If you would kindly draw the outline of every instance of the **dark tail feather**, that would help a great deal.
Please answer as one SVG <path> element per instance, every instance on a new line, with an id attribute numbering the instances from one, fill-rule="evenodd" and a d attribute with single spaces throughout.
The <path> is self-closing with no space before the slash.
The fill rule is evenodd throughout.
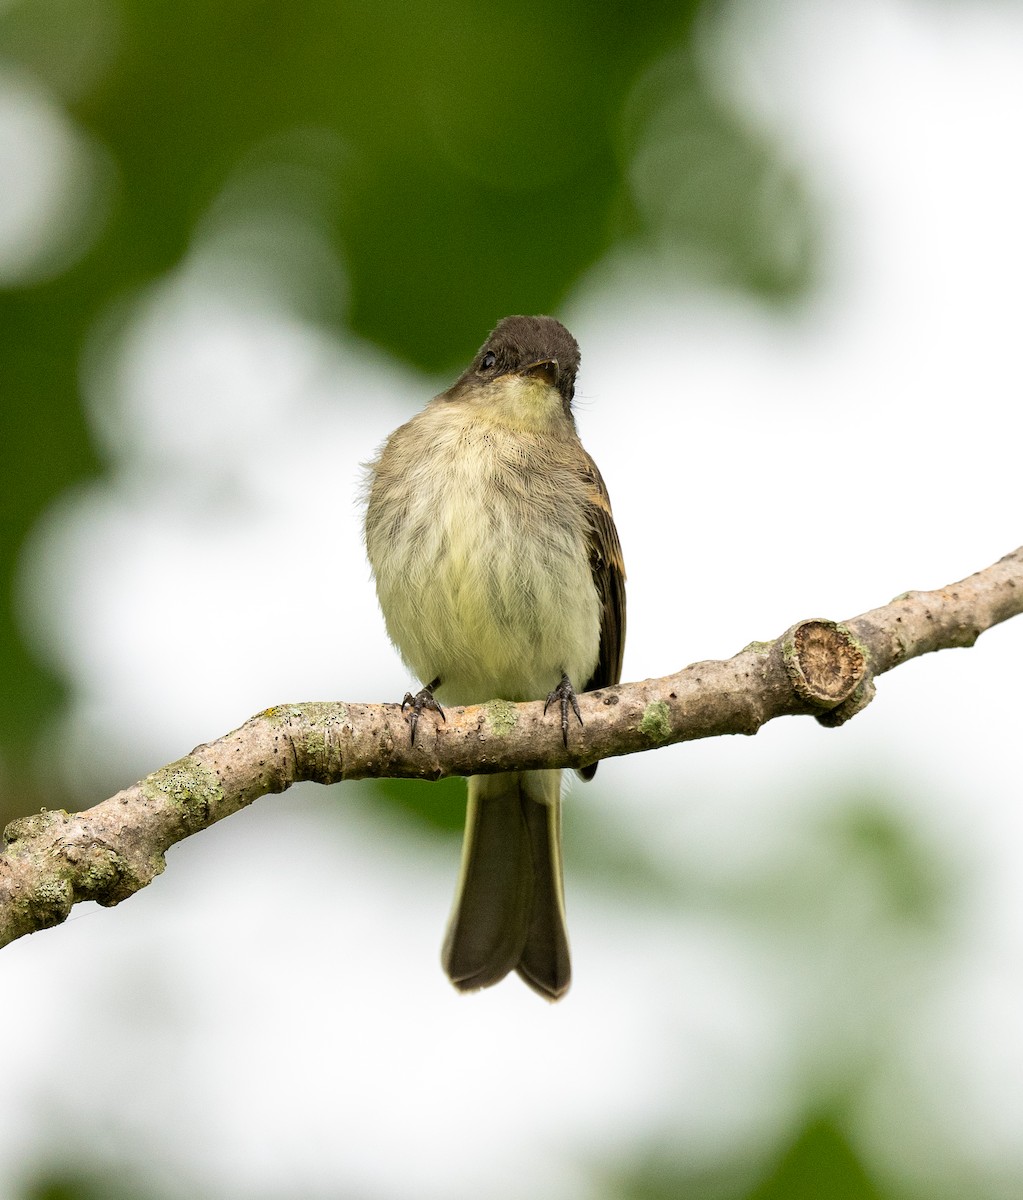
<path id="1" fill-rule="evenodd" d="M 559 999 L 568 989 L 571 979 L 571 970 L 564 909 L 561 828 L 560 779 L 556 779 L 554 797 L 540 801 L 524 797 L 523 802 L 533 862 L 534 895 L 527 937 L 517 968 L 519 975 L 537 992 L 552 1001 Z M 532 790 L 530 785 L 551 786 L 544 776 L 561 774 L 556 772 L 524 774 L 524 793 Z"/>
<path id="2" fill-rule="evenodd" d="M 563 900 L 560 828 L 560 771 L 545 771 L 471 777 L 468 781 L 468 805 L 460 882 L 442 953 L 443 966 L 456 987 L 465 991 L 493 985 L 514 969 L 540 994 L 553 1001 L 565 993 L 571 979 Z"/>

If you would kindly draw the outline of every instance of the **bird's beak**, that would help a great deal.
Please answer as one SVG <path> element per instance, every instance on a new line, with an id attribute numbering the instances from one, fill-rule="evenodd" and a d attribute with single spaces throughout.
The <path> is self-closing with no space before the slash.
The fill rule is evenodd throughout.
<path id="1" fill-rule="evenodd" d="M 525 367 L 522 373 L 527 376 L 538 377 L 552 387 L 557 385 L 559 366 L 557 359 L 545 359 L 532 363 Z"/>

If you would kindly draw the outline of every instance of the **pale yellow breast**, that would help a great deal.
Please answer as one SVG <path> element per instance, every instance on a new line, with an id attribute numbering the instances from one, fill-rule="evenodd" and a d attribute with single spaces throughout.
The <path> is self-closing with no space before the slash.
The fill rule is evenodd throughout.
<path id="1" fill-rule="evenodd" d="M 585 490 L 572 469 L 567 441 L 500 426 L 461 406 L 432 407 L 397 432 L 381 457 L 367 521 L 367 544 L 389 633 L 420 681 L 441 677 L 440 698 L 456 703 L 477 702 L 499 696 L 514 700 L 544 697 L 565 670 L 580 689 L 595 667 L 599 645 L 599 602 L 591 575 L 586 533 Z"/>

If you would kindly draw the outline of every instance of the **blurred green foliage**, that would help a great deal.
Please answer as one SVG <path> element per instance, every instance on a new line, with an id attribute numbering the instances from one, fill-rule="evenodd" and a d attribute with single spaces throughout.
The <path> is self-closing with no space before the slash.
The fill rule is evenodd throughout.
<path id="1" fill-rule="evenodd" d="M 78 1168 L 54 1169 L 45 1168 L 19 1193 L 24 1200 L 156 1200 L 159 1193 L 141 1179 L 131 1167 L 119 1165 L 108 1168 L 82 1169 Z"/>
<path id="2" fill-rule="evenodd" d="M 655 1150 L 644 1154 L 631 1171 L 612 1173 L 613 1190 L 608 1192 L 621 1200 L 879 1200 L 883 1197 L 894 1200 L 900 1193 L 879 1186 L 870 1177 L 837 1115 L 830 1112 L 808 1118 L 776 1160 L 757 1165 L 729 1162 L 720 1174 L 678 1161 L 669 1151 Z"/>
<path id="3" fill-rule="evenodd" d="M 828 1114 L 810 1120 L 797 1134 L 794 1140 L 771 1167 L 757 1186 L 748 1193 L 749 1200 L 878 1200 L 883 1195 L 892 1196 L 891 1191 L 882 1192 L 868 1174 L 839 1120 Z"/>
<path id="4" fill-rule="evenodd" d="M 372 791 L 374 803 L 384 800 L 395 809 L 440 832 L 461 836 L 465 821 L 466 803 L 465 783 L 457 777 L 435 782 L 387 779 L 367 781 L 366 788 Z"/>
<path id="5" fill-rule="evenodd" d="M 299 202 L 326 231 L 345 264 L 347 294 L 293 245 L 263 247 L 265 253 L 291 257 L 297 292 L 320 320 L 345 326 L 423 370 L 451 369 L 467 357 L 493 322 L 510 311 L 554 311 L 574 283 L 616 243 L 644 239 L 681 273 L 710 274 L 770 298 L 796 296 L 809 279 L 812 221 L 803 188 L 778 148 L 724 101 L 694 53 L 698 30 L 715 6 L 698 0 L 590 5 L 580 0 L 437 0 L 419 5 L 389 0 L 312 0 L 295 7 L 249 0 L 14 0 L 0 9 L 0 72 L 28 84 L 61 108 L 90 147 L 91 168 L 76 185 L 84 226 L 60 261 L 48 261 L 36 277 L 0 291 L 0 449 L 3 483 L 0 534 L 0 756 L 17 771 L 61 689 L 24 647 L 15 611 L 18 550 L 40 512 L 71 484 L 103 470 L 79 403 L 81 357 L 91 335 L 112 308 L 179 262 L 202 223 L 227 200 L 266 208 Z M 282 194 L 281 170 L 298 183 Z"/>

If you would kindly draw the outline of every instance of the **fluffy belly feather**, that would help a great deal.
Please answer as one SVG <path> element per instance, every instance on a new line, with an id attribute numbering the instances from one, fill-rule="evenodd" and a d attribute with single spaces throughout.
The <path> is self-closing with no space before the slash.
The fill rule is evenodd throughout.
<path id="1" fill-rule="evenodd" d="M 475 703 L 498 697 L 513 700 L 544 698 L 565 671 L 580 691 L 595 668 L 599 646 L 599 602 L 591 574 L 585 520 L 570 476 L 547 463 L 537 477 L 524 473 L 521 457 L 509 456 L 507 444 L 499 449 L 482 433 L 473 444 L 469 430 L 449 453 L 436 444 L 429 471 L 410 473 L 401 509 L 404 517 L 387 538 L 371 539 L 370 552 L 390 635 L 421 682 L 441 678 L 438 697 L 451 703 Z"/>

